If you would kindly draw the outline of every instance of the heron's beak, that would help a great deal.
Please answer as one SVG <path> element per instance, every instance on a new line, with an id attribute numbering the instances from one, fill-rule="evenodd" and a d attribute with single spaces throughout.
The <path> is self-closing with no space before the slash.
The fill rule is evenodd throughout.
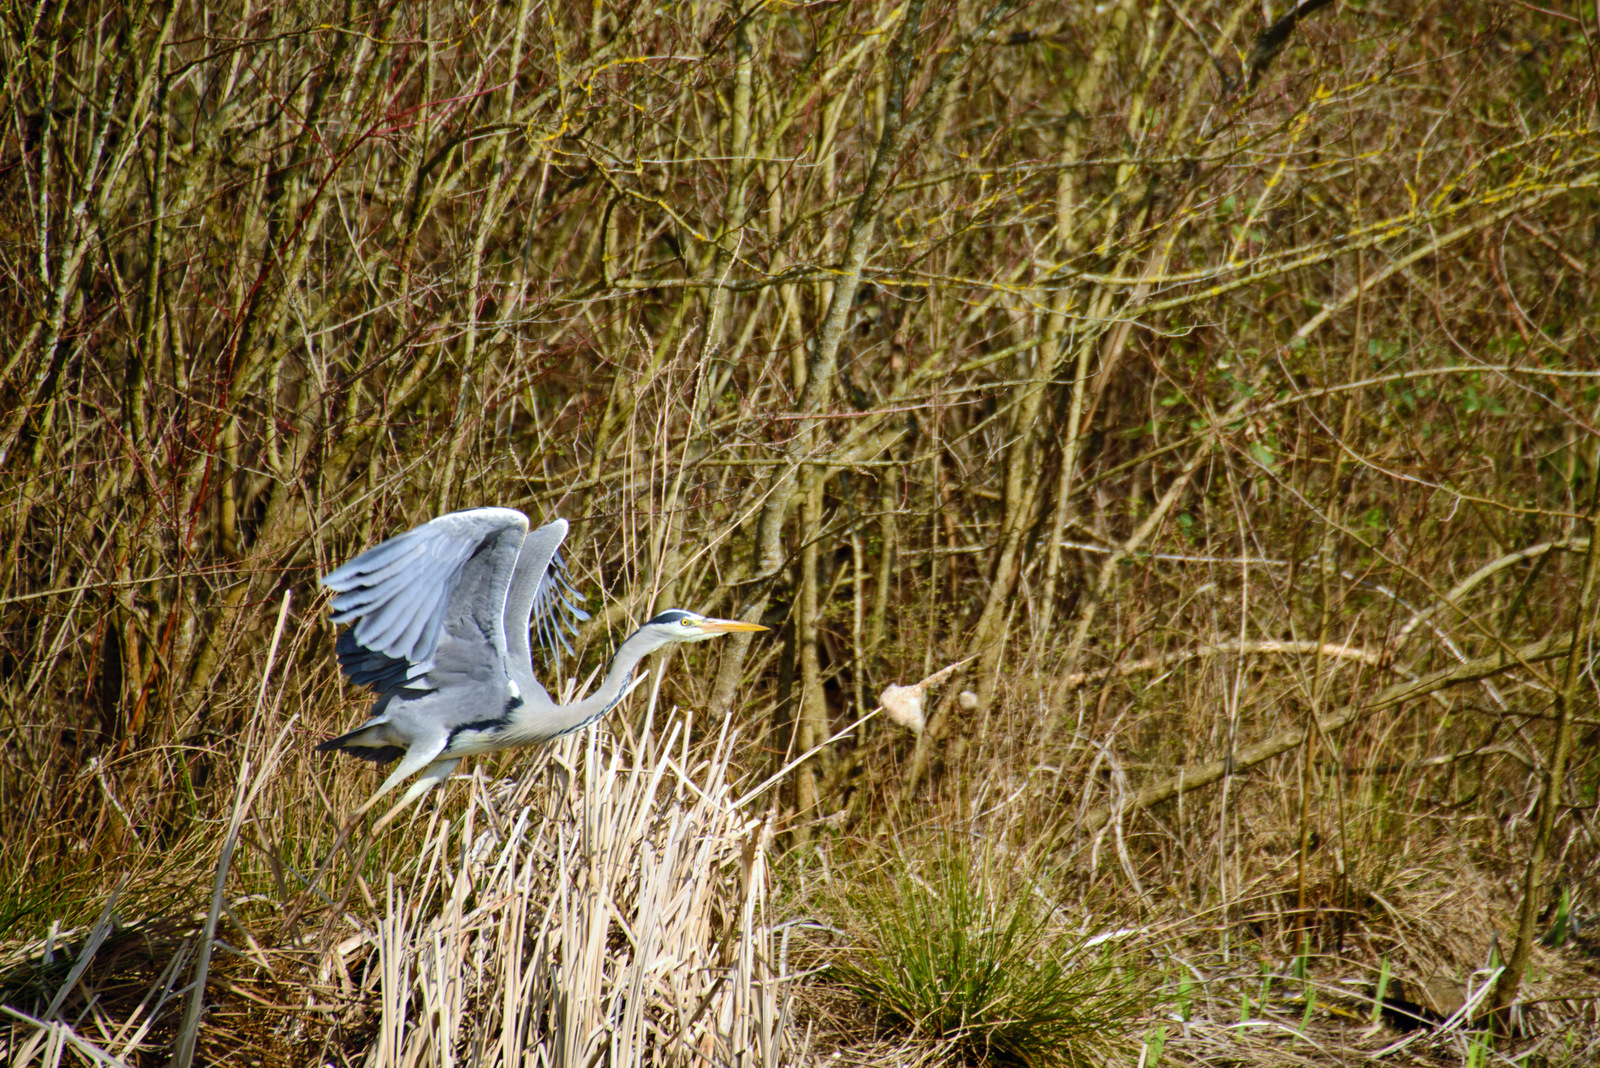
<path id="1" fill-rule="evenodd" d="M 755 632 L 766 631 L 770 628 L 757 624 L 739 621 L 707 618 L 700 623 L 701 630 L 714 633 L 739 632 Z"/>

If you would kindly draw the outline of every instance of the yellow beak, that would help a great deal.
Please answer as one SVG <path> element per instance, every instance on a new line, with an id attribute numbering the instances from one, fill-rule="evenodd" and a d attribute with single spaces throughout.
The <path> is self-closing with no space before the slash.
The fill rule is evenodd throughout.
<path id="1" fill-rule="evenodd" d="M 770 628 L 757 624 L 740 621 L 708 618 L 700 623 L 702 630 L 720 633 L 725 632 L 753 632 L 766 631 Z"/>

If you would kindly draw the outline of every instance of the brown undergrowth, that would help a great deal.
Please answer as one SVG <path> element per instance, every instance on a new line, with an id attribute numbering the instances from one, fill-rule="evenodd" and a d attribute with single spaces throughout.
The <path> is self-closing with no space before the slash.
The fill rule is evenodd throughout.
<path id="1" fill-rule="evenodd" d="M 8 1063 L 249 1064 L 1107 1063 L 1583 1065 L 1596 1059 L 1599 719 L 1592 663 L 1600 586 L 1597 40 L 1593 5 L 1302 4 L 750 3 L 101 3 L 15 5 L 0 14 L 0 732 L 0 1059 Z M 772 634 L 670 656 L 595 735 L 471 766 L 408 822 L 335 851 L 336 830 L 375 785 L 369 769 L 315 756 L 366 704 L 337 674 L 317 574 L 434 513 L 482 503 L 571 520 L 568 554 L 594 620 L 543 674 L 553 693 L 582 682 L 633 624 L 670 605 L 766 623 Z M 1060 994 L 1052 1019 L 1102 1021 L 1072 1050 L 1019 1018 Z M 951 667 L 912 714 L 879 715 L 876 695 Z M 1014 922 L 1038 951 L 955 949 Z M 1094 938 L 1110 962 L 1063 969 Z M 921 966 L 923 1002 L 889 989 Z M 953 989 L 1031 992 L 947 1002 Z"/>

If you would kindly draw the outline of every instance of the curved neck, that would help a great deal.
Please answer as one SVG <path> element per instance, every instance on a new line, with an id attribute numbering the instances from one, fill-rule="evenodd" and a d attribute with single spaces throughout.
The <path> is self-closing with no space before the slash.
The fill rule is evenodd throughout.
<path id="1" fill-rule="evenodd" d="M 660 640 L 640 629 L 623 642 L 609 663 L 605 677 L 595 691 L 585 698 L 561 709 L 573 720 L 573 729 L 605 713 L 619 701 L 630 683 L 635 669 L 641 659 L 661 646 Z"/>
<path id="2" fill-rule="evenodd" d="M 625 693 L 640 659 L 667 643 L 660 636 L 639 630 L 624 641 L 611 660 L 604 678 L 595 691 L 580 701 L 567 705 L 528 701 L 508 713 L 509 723 L 499 738 L 502 745 L 517 745 L 542 743 L 579 729 L 597 719 L 611 709 Z M 532 691 L 519 679 L 518 684 L 527 692 L 543 694 L 543 690 Z"/>

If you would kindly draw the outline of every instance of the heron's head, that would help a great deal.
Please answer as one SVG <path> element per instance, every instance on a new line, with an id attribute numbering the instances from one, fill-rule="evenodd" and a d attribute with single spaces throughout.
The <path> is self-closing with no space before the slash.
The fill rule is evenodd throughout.
<path id="1" fill-rule="evenodd" d="M 669 609 L 658 614 L 641 627 L 639 633 L 652 639 L 651 647 L 656 648 L 675 643 L 704 641 L 728 633 L 766 631 L 766 627 L 752 623 L 707 617 L 687 610 Z"/>

